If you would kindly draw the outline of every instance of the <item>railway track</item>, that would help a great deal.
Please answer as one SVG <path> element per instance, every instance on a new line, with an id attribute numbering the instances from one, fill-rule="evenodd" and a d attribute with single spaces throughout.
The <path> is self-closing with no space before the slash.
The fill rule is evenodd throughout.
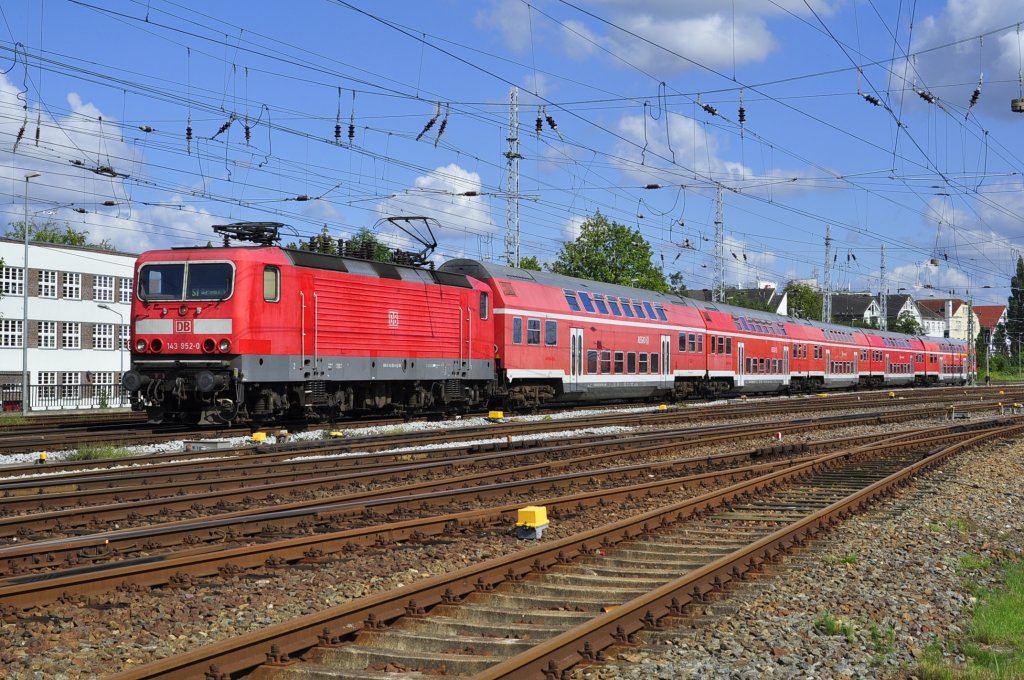
<path id="1" fill-rule="evenodd" d="M 383 593 L 119 674 L 116 678 L 222 677 L 259 666 L 255 678 L 346 677 L 384 677 L 383 669 L 401 669 L 479 678 L 558 677 L 575 663 L 595 661 L 618 645 L 630 645 L 636 634 L 685 619 L 692 607 L 772 563 L 782 553 L 794 550 L 882 495 L 890 494 L 913 475 L 936 466 L 958 450 L 990 439 L 1020 435 L 1022 423 L 1006 421 L 977 426 L 985 431 L 943 433 L 911 440 L 905 436 L 803 461 L 632 517 Z"/>

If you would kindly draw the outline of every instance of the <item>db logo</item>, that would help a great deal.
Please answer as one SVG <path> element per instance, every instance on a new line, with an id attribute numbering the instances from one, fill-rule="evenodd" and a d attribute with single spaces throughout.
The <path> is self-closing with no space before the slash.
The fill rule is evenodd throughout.
<path id="1" fill-rule="evenodd" d="M 399 314 L 398 310 L 388 310 L 388 323 L 389 327 L 399 327 Z"/>
<path id="2" fill-rule="evenodd" d="M 191 320 L 176 320 L 174 323 L 174 333 L 191 333 L 193 328 Z"/>

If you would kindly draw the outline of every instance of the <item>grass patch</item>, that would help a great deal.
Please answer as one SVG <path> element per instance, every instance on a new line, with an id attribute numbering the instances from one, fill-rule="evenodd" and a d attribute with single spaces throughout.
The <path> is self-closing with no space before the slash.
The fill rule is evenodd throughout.
<path id="1" fill-rule="evenodd" d="M 872 647 L 875 653 L 883 657 L 893 653 L 896 648 L 895 642 L 896 638 L 894 629 L 891 625 L 885 624 L 880 626 L 874 622 L 869 627 L 869 631 Z"/>
<path id="2" fill-rule="evenodd" d="M 960 533 L 967 533 L 976 527 L 976 523 L 967 518 L 958 517 L 956 518 L 950 518 L 946 520 L 945 524 L 948 529 L 952 529 Z"/>
<path id="3" fill-rule="evenodd" d="M 960 557 L 958 565 L 958 574 L 964 574 L 973 571 L 978 571 L 989 568 L 992 564 L 991 561 L 972 554 L 965 554 Z"/>
<path id="4" fill-rule="evenodd" d="M 26 417 L 20 414 L 14 413 L 2 413 L 0 416 L 0 429 L 4 429 L 12 427 L 25 425 L 28 421 Z"/>
<path id="5" fill-rule="evenodd" d="M 975 609 L 969 630 L 962 639 L 947 642 L 945 646 L 953 656 L 962 655 L 966 661 L 961 664 L 953 663 L 943 652 L 943 646 L 937 643 L 930 646 L 923 657 L 917 675 L 924 680 L 1006 680 L 1024 678 L 1024 564 L 1018 562 L 1007 565 L 1005 572 L 1005 584 L 1003 588 L 979 591 L 979 603 Z M 971 562 L 983 562 L 972 556 Z"/>
<path id="6" fill-rule="evenodd" d="M 828 612 L 817 617 L 814 622 L 814 628 L 825 635 L 834 636 L 843 636 L 847 641 L 853 643 L 856 639 L 856 628 L 853 623 L 845 621 L 835 617 Z"/>
<path id="7" fill-rule="evenodd" d="M 72 461 L 104 460 L 128 457 L 133 456 L 133 453 L 125 449 L 108 445 L 98 446 L 87 445 L 81 447 L 74 453 L 67 456 L 65 460 Z"/>
<path id="8" fill-rule="evenodd" d="M 856 555 L 851 553 L 840 555 L 831 554 L 826 556 L 823 559 L 824 564 L 828 565 L 839 564 L 846 564 L 851 565 L 857 563 L 858 559 Z"/>

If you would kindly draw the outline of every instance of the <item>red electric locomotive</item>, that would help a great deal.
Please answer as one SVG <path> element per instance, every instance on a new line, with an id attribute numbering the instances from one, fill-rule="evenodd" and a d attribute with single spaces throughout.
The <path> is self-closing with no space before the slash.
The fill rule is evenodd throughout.
<path id="1" fill-rule="evenodd" d="M 170 417 L 190 422 L 218 424 L 235 421 L 318 417 L 330 414 L 407 409 L 444 411 L 484 405 L 494 373 L 494 347 L 488 287 L 464 275 L 287 249 L 264 243 L 255 247 L 191 248 L 146 252 L 136 263 L 137 290 L 133 305 L 133 363 L 123 382 L 133 396 L 133 408 L 147 410 L 154 421 Z"/>

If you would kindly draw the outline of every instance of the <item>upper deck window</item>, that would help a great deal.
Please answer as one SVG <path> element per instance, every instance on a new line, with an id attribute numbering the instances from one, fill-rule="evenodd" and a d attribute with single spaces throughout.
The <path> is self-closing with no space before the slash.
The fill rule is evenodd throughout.
<path id="1" fill-rule="evenodd" d="M 653 305 L 649 302 L 643 300 L 642 304 L 647 313 L 647 318 L 652 319 L 656 319 L 657 317 Z"/>
<path id="2" fill-rule="evenodd" d="M 221 262 L 170 263 L 148 264 L 141 266 L 139 280 L 139 292 L 141 299 L 149 301 L 158 300 L 169 301 L 192 300 L 223 300 L 231 297 L 233 286 L 233 269 L 231 263 Z"/>
<path id="3" fill-rule="evenodd" d="M 622 316 L 618 303 L 614 298 L 609 297 L 607 302 L 613 315 L 618 316 Z"/>
<path id="4" fill-rule="evenodd" d="M 594 314 L 596 310 L 591 297 L 589 293 L 583 291 L 579 291 L 579 296 L 582 302 L 583 306 L 586 311 Z"/>
<path id="5" fill-rule="evenodd" d="M 609 312 L 603 295 L 594 294 L 594 300 L 599 312 L 607 315 Z"/>
<path id="6" fill-rule="evenodd" d="M 569 307 L 572 311 L 581 311 L 581 309 L 575 293 L 574 291 L 568 290 L 564 290 L 565 299 Z"/>
<path id="7" fill-rule="evenodd" d="M 620 298 L 622 305 L 622 309 L 626 316 L 631 318 L 635 316 L 634 315 L 631 309 L 629 300 L 625 298 Z"/>

